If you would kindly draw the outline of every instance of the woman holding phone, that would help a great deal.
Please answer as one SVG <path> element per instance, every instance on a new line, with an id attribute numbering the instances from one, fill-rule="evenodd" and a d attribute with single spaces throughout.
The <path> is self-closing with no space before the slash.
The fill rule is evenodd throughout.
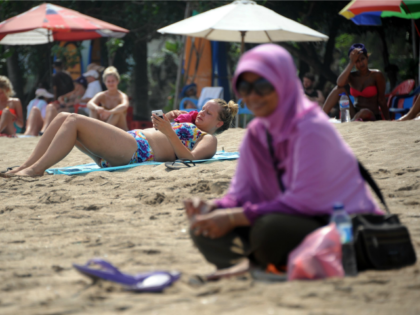
<path id="1" fill-rule="evenodd" d="M 30 156 L 19 168 L 0 175 L 4 177 L 21 176 L 42 176 L 47 169 L 66 157 L 75 146 L 84 153 L 91 157 L 100 167 L 118 166 L 154 160 L 162 162 L 171 161 L 178 159 L 187 159 L 194 160 L 211 158 L 216 152 L 217 146 L 217 139 L 214 134 L 228 129 L 238 110 L 238 105 L 232 101 L 228 103 L 220 99 L 214 99 L 207 102 L 197 116 L 195 123 L 171 123 L 168 117 L 175 118 L 182 112 L 171 112 L 161 118 L 155 115 L 151 116 L 154 127 L 142 130 L 134 130 L 126 132 L 119 128 L 98 120 L 76 114 L 60 113 L 52 122 Z"/>

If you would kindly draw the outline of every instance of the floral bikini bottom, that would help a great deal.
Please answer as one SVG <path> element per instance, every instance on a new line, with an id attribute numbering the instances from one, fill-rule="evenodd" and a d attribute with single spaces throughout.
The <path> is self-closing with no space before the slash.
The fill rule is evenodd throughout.
<path id="1" fill-rule="evenodd" d="M 145 136 L 141 130 L 132 130 L 126 132 L 133 136 L 137 143 L 137 150 L 136 150 L 128 164 L 141 163 L 141 162 L 152 161 L 154 160 L 154 155 L 153 151 L 148 142 Z M 100 167 L 104 168 L 113 166 L 110 163 L 104 159 L 100 158 L 99 163 Z"/>

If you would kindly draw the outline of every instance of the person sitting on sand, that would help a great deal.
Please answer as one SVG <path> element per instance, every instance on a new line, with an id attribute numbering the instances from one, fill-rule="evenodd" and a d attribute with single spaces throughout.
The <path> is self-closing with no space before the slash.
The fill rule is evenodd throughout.
<path id="1" fill-rule="evenodd" d="M 418 97 L 411 108 L 407 114 L 398 119 L 398 121 L 415 120 L 419 120 L 420 118 L 420 97 Z"/>
<path id="2" fill-rule="evenodd" d="M 363 109 L 370 110 L 374 115 L 376 120 L 383 120 L 379 108 L 381 109 L 385 119 L 389 121 L 389 113 L 385 98 L 385 78 L 381 71 L 367 68 L 369 59 L 367 51 L 363 44 L 353 44 L 350 48 L 348 54 L 350 60 L 347 66 L 337 79 L 337 86 L 332 90 L 323 106 L 324 112 L 328 114 L 333 107 L 338 103 L 341 93 L 347 93 L 344 86 L 350 84 L 350 93 L 354 98 L 354 106 L 350 106 L 350 117 L 353 119 L 356 113 Z M 351 72 L 351 71 L 355 65 L 357 71 Z"/>
<path id="3" fill-rule="evenodd" d="M 56 116 L 61 112 L 70 112 L 70 107 L 76 104 L 80 101 L 86 90 L 87 84 L 86 77 L 82 76 L 75 80 L 74 81 L 74 86 L 75 86 L 74 90 L 66 94 L 59 97 L 57 102 L 53 102 L 48 104 L 46 108 L 43 127 L 39 134 L 40 136 L 44 133 L 46 129 Z"/>
<path id="4" fill-rule="evenodd" d="M 28 104 L 27 109 L 27 115 L 26 130 L 24 135 L 38 136 L 43 128 L 46 116 L 48 102 L 54 99 L 54 95 L 50 93 L 44 88 L 38 88 L 35 92 L 35 98 Z"/>
<path id="5" fill-rule="evenodd" d="M 118 90 L 118 85 L 120 81 L 120 75 L 115 67 L 109 66 L 111 67 L 106 68 L 103 74 L 103 80 L 108 90 L 97 94 L 88 102 L 87 106 L 90 111 L 90 117 L 101 120 L 124 130 L 128 130 L 126 118 L 126 115 L 129 104 L 128 96 L 124 93 Z"/>
<path id="6" fill-rule="evenodd" d="M 70 108 L 79 103 L 82 97 L 85 93 L 87 88 L 87 83 L 88 85 L 86 78 L 83 76 L 81 76 L 75 80 L 74 81 L 74 86 L 75 86 L 74 90 L 58 98 L 60 104 L 63 104 L 65 108 Z"/>
<path id="7" fill-rule="evenodd" d="M 16 129 L 14 125 L 15 123 L 18 127 L 22 128 L 24 123 L 23 116 L 21 101 L 17 98 L 11 98 L 12 95 L 14 95 L 13 87 L 9 79 L 4 76 L 0 76 L 0 134 L 4 134 L 10 136 L 16 134 Z"/>
<path id="8" fill-rule="evenodd" d="M 320 90 L 316 90 L 314 86 L 315 82 L 315 77 L 312 73 L 307 73 L 303 76 L 302 83 L 304 89 L 304 93 L 308 98 L 310 100 L 316 102 L 322 107 L 324 103 L 325 99 L 321 91 Z"/>
<path id="9" fill-rule="evenodd" d="M 126 132 L 116 127 L 101 121 L 77 114 L 61 113 L 55 118 L 39 141 L 29 158 L 19 168 L 4 174 L 0 172 L 1 177 L 22 176 L 42 176 L 45 170 L 66 157 L 75 146 L 90 157 L 102 168 L 152 161 L 173 161 L 177 159 L 187 159 L 194 160 L 211 158 L 215 154 L 217 147 L 217 139 L 214 134 L 228 129 L 237 113 L 239 106 L 232 101 L 227 104 L 224 100 L 215 99 L 207 102 L 199 113 L 194 124 L 190 123 L 171 123 L 166 114 L 163 118 L 153 115 L 152 120 L 154 127 L 142 130 L 134 130 Z M 173 117 L 178 115 L 168 114 Z"/>
<path id="10" fill-rule="evenodd" d="M 99 80 L 98 81 L 99 75 L 99 74 L 96 70 L 90 69 L 92 70 L 89 70 L 85 73 L 83 75 L 86 79 L 88 83 L 88 85 L 84 95 L 82 97 L 80 101 L 82 103 L 86 104 L 97 94 L 101 92 L 102 92 L 102 87 Z"/>
<path id="11" fill-rule="evenodd" d="M 265 44 L 252 49 L 241 57 L 232 82 L 235 91 L 244 101 L 256 117 L 249 125 L 240 148 L 240 156 L 235 174 L 227 193 L 223 198 L 211 201 L 193 198 L 184 201 L 186 212 L 191 221 L 190 234 L 194 243 L 207 260 L 220 269 L 209 278 L 215 278 L 245 271 L 249 268 L 250 259 L 264 269 L 271 263 L 278 269 L 287 264 L 287 256 L 309 233 L 328 223 L 335 202 L 342 202 L 348 213 L 382 213 L 369 191 L 359 171 L 357 159 L 318 105 L 305 97 L 291 55 L 282 47 L 272 44 Z"/>

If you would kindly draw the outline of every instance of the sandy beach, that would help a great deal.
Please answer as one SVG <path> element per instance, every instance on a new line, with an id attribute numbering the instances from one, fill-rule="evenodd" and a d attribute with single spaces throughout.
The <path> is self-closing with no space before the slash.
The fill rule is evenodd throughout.
<path id="1" fill-rule="evenodd" d="M 192 194 L 211 199 L 224 194 L 234 173 L 237 161 L 226 161 L 199 165 L 193 168 L 170 171 L 163 166 L 141 166 L 121 172 L 96 172 L 79 176 L 54 175 L 37 178 L 24 178 L 0 179 L 0 314 L 242 314 L 309 314 L 420 314 L 420 263 L 400 270 L 363 272 L 356 278 L 270 283 L 255 281 L 248 276 L 200 285 L 191 281 L 194 275 L 210 273 L 214 267 L 205 262 L 188 237 L 188 225 L 181 201 Z M 350 123 L 335 126 L 358 157 L 369 170 L 381 188 L 390 208 L 408 226 L 418 256 L 420 248 L 420 121 L 399 122 Z M 125 272 L 133 274 L 153 270 L 177 270 L 182 272 L 182 279 L 160 294 L 138 294 L 124 291 L 121 286 L 106 282 L 94 283 L 71 268 L 73 263 L 83 264 L 94 256 L 108 260 Z M 38 138 L 0 139 L 0 170 L 22 163 L 36 145 Z M 245 129 L 231 129 L 218 136 L 218 149 L 233 152 L 238 150 Z M 92 162 L 75 148 L 56 168 Z"/>

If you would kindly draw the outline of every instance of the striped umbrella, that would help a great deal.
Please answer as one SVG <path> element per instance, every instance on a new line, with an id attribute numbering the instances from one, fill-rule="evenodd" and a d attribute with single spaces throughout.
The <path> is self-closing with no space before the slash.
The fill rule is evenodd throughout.
<path id="1" fill-rule="evenodd" d="M 420 0 L 388 0 L 384 1 L 372 0 L 353 0 L 338 13 L 348 19 L 351 19 L 356 25 L 381 25 L 381 18 L 388 17 L 395 17 L 407 19 L 416 19 L 420 18 Z"/>

